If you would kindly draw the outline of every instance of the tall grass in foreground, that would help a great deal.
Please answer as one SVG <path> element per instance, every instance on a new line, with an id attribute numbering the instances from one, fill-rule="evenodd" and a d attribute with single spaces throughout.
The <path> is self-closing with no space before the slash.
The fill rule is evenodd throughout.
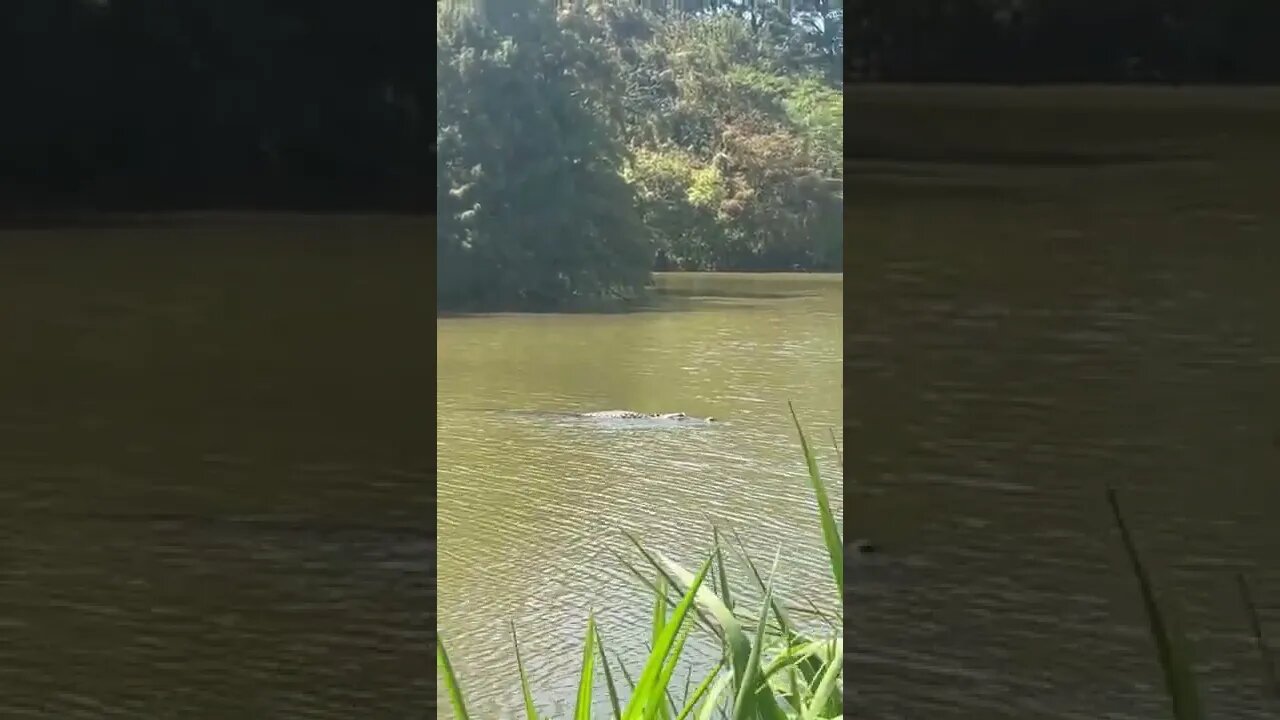
<path id="1" fill-rule="evenodd" d="M 1153 585 L 1120 508 L 1115 490 L 1108 487 L 1107 498 L 1140 591 L 1149 629 L 1164 676 L 1166 692 L 1170 700 L 1173 720 L 1203 720 L 1206 716 L 1203 711 L 1191 660 L 1187 651 L 1188 643 L 1177 626 L 1169 623 L 1157 600 Z M 1274 695 L 1280 700 L 1280 676 L 1277 672 L 1272 651 L 1264 635 L 1259 616 L 1247 580 L 1242 573 L 1236 577 L 1241 598 L 1260 657 L 1265 681 Z"/>
<path id="2" fill-rule="evenodd" d="M 1168 623 L 1157 600 L 1153 585 L 1144 565 L 1120 508 L 1117 495 L 1114 489 L 1108 487 L 1107 498 L 1141 594 L 1150 632 L 1156 647 L 1157 655 L 1164 675 L 1166 692 L 1170 698 L 1174 720 L 1203 720 L 1204 716 L 1200 702 L 1198 689 L 1186 650 L 1187 644 L 1180 631 Z"/>
<path id="3" fill-rule="evenodd" d="M 644 563 L 620 562 L 653 592 L 649 653 L 635 678 L 615 654 L 611 665 L 605 643 L 592 615 L 588 615 L 573 720 L 590 720 L 596 673 L 603 675 L 612 720 L 835 720 L 842 717 L 843 679 L 842 620 L 817 610 L 789 605 L 776 595 L 773 586 L 781 549 L 763 575 L 735 533 L 736 544 L 721 543 L 721 532 L 713 527 L 713 544 L 694 573 L 628 535 Z M 814 455 L 793 408 L 789 407 L 818 506 L 819 523 L 829 559 L 835 593 L 843 597 L 843 544 Z M 689 635 L 698 630 L 718 639 L 722 657 L 695 685 L 691 677 L 678 689 L 672 677 Z M 437 661 L 457 720 L 470 720 L 461 686 L 441 640 L 437 646 Z M 744 593 L 730 585 L 724 558 L 727 549 L 737 554 L 749 571 L 751 585 L 762 594 L 757 608 L 745 608 Z M 513 643 L 526 720 L 543 720 L 534 703 L 513 627 Z M 803 613 L 827 623 L 821 634 L 806 633 L 791 617 Z M 618 679 L 626 680 L 626 692 L 621 692 Z"/>

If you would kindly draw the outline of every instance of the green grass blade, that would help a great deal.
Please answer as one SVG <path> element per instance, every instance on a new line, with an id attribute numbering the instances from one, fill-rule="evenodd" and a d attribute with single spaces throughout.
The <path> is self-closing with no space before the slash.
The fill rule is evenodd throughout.
<path id="1" fill-rule="evenodd" d="M 582 664 L 574 715 L 574 720 L 591 720 L 591 711 L 594 677 L 594 661 L 595 653 L 594 642 L 596 635 L 593 613 L 589 613 L 586 633 L 585 633 Z"/>
<path id="2" fill-rule="evenodd" d="M 673 707 L 675 703 L 670 693 L 670 686 L 666 686 L 666 692 L 665 696 L 669 704 Z M 653 647 L 652 643 L 646 643 L 645 647 L 646 655 L 645 654 L 646 660 L 651 654 L 652 656 Z M 665 709 L 661 706 L 656 709 L 656 712 L 660 715 L 664 715 Z M 683 647 L 683 643 L 679 641 L 679 635 L 677 645 L 681 650 Z M 665 664 L 663 667 L 665 671 Z"/>
<path id="3" fill-rule="evenodd" d="M 818 655 L 828 656 L 829 641 L 793 640 L 785 646 L 783 650 L 776 653 L 762 671 L 763 681 L 769 684 L 777 695 L 793 706 L 794 713 L 799 714 L 803 709 L 801 700 L 808 695 L 802 691 L 817 684 L 817 679 L 823 672 L 824 666 Z"/>
<path id="4" fill-rule="evenodd" d="M 830 503 L 813 454 L 792 404 L 788 402 L 790 413 L 798 433 L 805 459 L 809 478 L 817 500 L 824 539 L 830 562 L 838 599 L 843 603 L 843 543 L 840 536 L 838 525 L 831 510 Z"/>
<path id="5" fill-rule="evenodd" d="M 689 626 L 685 625 L 677 635 L 677 639 L 658 678 L 658 686 L 664 688 L 664 695 L 665 703 L 659 702 L 655 711 L 655 717 L 664 718 L 670 718 L 669 707 L 671 712 L 676 712 L 674 699 L 669 693 L 670 681 L 682 652 L 689 633 Z"/>
<path id="6" fill-rule="evenodd" d="M 604 641 L 597 625 L 596 632 L 596 642 L 600 657 L 600 664 L 604 674 L 614 720 L 621 720 L 621 712 L 619 698 L 616 687 L 609 664 L 607 660 Z"/>
<path id="7" fill-rule="evenodd" d="M 837 455 L 837 460 L 843 469 L 843 455 L 833 429 L 829 428 L 829 432 L 833 446 Z"/>
<path id="8" fill-rule="evenodd" d="M 767 686 L 761 684 L 761 669 L 760 665 L 766 626 L 772 598 L 773 585 L 780 556 L 780 550 L 775 555 L 768 583 L 762 603 L 755 637 L 741 681 L 737 684 L 732 720 L 746 720 L 751 717 L 770 718 L 780 715 L 780 710 Z"/>
<path id="9" fill-rule="evenodd" d="M 667 600 L 667 581 L 663 573 L 658 573 L 655 585 L 656 589 L 651 626 L 651 638 L 650 643 L 651 647 L 656 647 L 667 618 L 666 612 Z M 657 709 L 655 717 L 659 720 L 669 720 L 670 714 L 666 704 L 660 704 Z M 674 702 L 667 692 L 667 701 L 674 706 Z M 682 648 L 683 642 L 679 640 L 678 645 Z M 666 683 L 660 681 L 661 686 L 666 687 Z"/>
<path id="10" fill-rule="evenodd" d="M 785 706 L 787 718 L 797 718 L 803 708 L 800 679 L 795 666 L 796 657 L 795 653 L 796 647 L 787 643 L 780 652 L 775 652 L 772 659 L 761 671 L 761 684 L 766 685 L 774 694 L 779 705 Z"/>
<path id="11" fill-rule="evenodd" d="M 697 714 L 695 720 L 711 720 L 716 713 L 721 704 L 720 699 L 733 679 L 732 673 L 722 673 L 717 681 L 713 684 Z"/>
<path id="12" fill-rule="evenodd" d="M 723 555 L 720 542 L 718 529 L 713 526 L 713 535 L 714 549 L 719 582 L 719 597 L 721 597 L 725 606 L 732 611 L 734 608 L 734 604 L 731 594 Z"/>
<path id="13" fill-rule="evenodd" d="M 650 643 L 655 646 L 666 622 L 666 609 L 667 581 L 664 575 L 659 572 L 655 585 L 655 602 L 652 610 Z"/>
<path id="14" fill-rule="evenodd" d="M 674 609 L 657 640 L 635 685 L 635 689 L 623 714 L 624 720 L 650 720 L 665 698 L 665 687 L 658 684 L 668 657 L 676 641 L 676 635 L 683 626 L 712 561 L 712 555 L 708 554 L 690 586 Z"/>
<path id="15" fill-rule="evenodd" d="M 837 638 L 832 658 L 827 664 L 820 681 L 803 715 L 803 720 L 817 720 L 839 710 L 839 703 L 832 703 L 839 697 L 834 694 L 843 666 L 843 638 Z"/>
<path id="16" fill-rule="evenodd" d="M 680 696 L 687 700 L 690 696 L 690 691 L 692 687 L 692 668 L 688 668 L 686 671 L 686 678 L 682 696 Z M 675 704 L 673 699 L 672 706 L 672 712 L 678 715 L 680 712 L 680 707 Z"/>
<path id="17" fill-rule="evenodd" d="M 1243 573 L 1237 573 L 1237 582 L 1243 606 L 1250 623 L 1250 627 L 1259 653 L 1266 682 L 1275 696 L 1280 700 L 1280 675 L 1277 671 L 1271 648 L 1265 636 L 1258 611 L 1247 580 Z"/>
<path id="18" fill-rule="evenodd" d="M 799 675 L 794 665 L 787 666 L 787 672 L 790 696 L 789 700 L 794 710 L 797 712 L 803 711 L 802 702 L 802 695 L 800 690 Z"/>
<path id="19" fill-rule="evenodd" d="M 527 674 L 524 667 L 520 653 L 514 622 L 510 623 L 514 651 L 517 664 L 526 718 L 526 720 L 539 720 L 534 704 L 529 685 Z"/>
<path id="20" fill-rule="evenodd" d="M 723 660 L 720 660 L 713 668 L 694 689 L 691 695 L 686 692 L 686 703 L 683 709 L 677 715 L 676 720 L 686 720 L 698 704 L 701 699 L 705 696 L 714 681 L 720 677 L 720 672 L 723 668 Z"/>
<path id="21" fill-rule="evenodd" d="M 1115 489 L 1107 488 L 1107 498 L 1110 505 L 1135 577 L 1138 582 L 1149 627 L 1164 675 L 1166 687 L 1176 720 L 1203 720 L 1203 713 L 1193 672 L 1189 661 L 1183 652 L 1186 643 L 1167 622 L 1158 604 L 1152 583 L 1122 514 Z"/>
<path id="22" fill-rule="evenodd" d="M 648 550 L 643 545 L 634 535 L 624 532 L 624 536 L 633 544 L 651 567 L 664 576 L 668 584 L 676 585 L 676 580 L 668 574 L 662 563 Z M 614 552 L 615 555 L 628 571 L 644 585 L 656 594 L 660 594 L 658 586 L 618 553 Z M 710 618 L 706 617 L 702 609 L 696 606 L 694 620 L 702 626 L 709 632 L 718 635 L 719 631 Z M 670 598 L 666 598 L 666 604 L 674 609 L 675 603 Z M 665 592 L 661 593 L 665 597 Z"/>
<path id="23" fill-rule="evenodd" d="M 784 652 L 779 653 L 765 666 L 764 673 L 767 676 L 777 673 L 790 666 L 802 664 L 806 660 L 812 659 L 820 665 L 824 665 L 831 657 L 831 639 L 824 638 L 815 640 L 801 639 L 793 640 Z"/>
<path id="24" fill-rule="evenodd" d="M 776 597 L 771 600 L 770 605 L 781 629 L 782 635 L 791 642 L 809 642 L 807 638 L 799 631 L 799 627 L 793 623 Z M 806 653 L 796 662 L 807 685 L 816 683 L 825 665 L 811 653 Z M 743 560 L 762 593 L 766 588 L 766 583 L 737 532 L 732 530 L 736 546 L 735 550 Z M 840 627 L 840 623 L 836 622 L 832 627 Z"/>
<path id="25" fill-rule="evenodd" d="M 635 691 L 635 682 L 622 659 L 615 652 L 615 662 L 617 662 L 618 666 L 628 684 L 628 688 L 633 695 Z"/>
<path id="26" fill-rule="evenodd" d="M 808 615 L 816 618 L 820 620 L 832 630 L 838 633 L 843 631 L 843 625 L 841 620 L 832 614 L 822 610 L 816 606 L 811 598 L 806 597 L 805 601 L 808 606 L 807 608 L 792 606 L 790 609 L 795 612 Z"/>
<path id="27" fill-rule="evenodd" d="M 740 682 L 751 648 L 750 642 L 735 614 L 717 597 L 706 588 L 700 588 L 695 595 L 696 604 L 714 617 L 719 629 L 719 634 L 729 652 L 731 666 L 736 683 Z M 692 574 L 660 553 L 656 552 L 646 556 L 678 586 L 691 587 L 694 578 Z"/>
<path id="28" fill-rule="evenodd" d="M 462 690 L 448 657 L 443 641 L 437 637 L 437 664 L 443 670 L 445 683 L 456 720 L 470 720 L 466 709 Z"/>
<path id="29" fill-rule="evenodd" d="M 740 536 L 733 529 L 734 538 L 737 545 L 736 550 L 744 562 L 761 592 L 765 590 L 767 584 L 747 550 Z M 799 635 L 798 626 L 794 624 L 779 601 L 775 597 L 769 604 L 782 633 L 789 636 Z"/>

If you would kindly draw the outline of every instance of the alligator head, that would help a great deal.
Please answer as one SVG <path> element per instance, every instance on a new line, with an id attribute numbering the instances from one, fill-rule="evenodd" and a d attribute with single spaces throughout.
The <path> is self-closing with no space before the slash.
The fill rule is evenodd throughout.
<path id="1" fill-rule="evenodd" d="M 709 422 L 715 422 L 715 418 L 711 417 L 701 418 L 692 417 L 682 412 L 678 412 L 674 413 L 670 413 L 660 414 L 653 416 L 659 419 L 680 421 L 691 420 Z"/>

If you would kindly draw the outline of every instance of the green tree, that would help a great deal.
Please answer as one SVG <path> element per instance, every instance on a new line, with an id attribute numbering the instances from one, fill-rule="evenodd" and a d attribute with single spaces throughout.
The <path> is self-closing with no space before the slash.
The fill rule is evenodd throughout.
<path id="1" fill-rule="evenodd" d="M 670 265 L 685 269 L 721 270 L 838 269 L 842 261 L 843 94 L 827 76 L 808 62 L 807 30 L 772 13 L 759 26 L 735 11 L 663 16 L 620 6 L 606 12 L 605 25 L 621 29 L 611 34 L 623 49 L 615 56 L 625 69 L 626 137 L 637 158 L 627 175 L 639 195 L 644 223 Z"/>
<path id="2" fill-rule="evenodd" d="M 506 307 L 551 308 L 598 298 L 634 295 L 648 282 L 653 249 L 639 224 L 634 195 L 622 176 L 625 148 L 607 113 L 612 75 L 599 47 L 579 40 L 579 34 L 562 31 L 568 17 L 557 18 L 547 6 L 532 2 L 523 11 L 492 18 L 482 10 L 441 10 L 437 22 L 437 116 L 439 232 L 439 300 L 441 307 Z"/>

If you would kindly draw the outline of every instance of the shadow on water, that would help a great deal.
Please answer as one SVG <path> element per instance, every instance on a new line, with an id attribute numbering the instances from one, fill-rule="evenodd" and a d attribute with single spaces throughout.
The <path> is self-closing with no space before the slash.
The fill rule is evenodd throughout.
<path id="1" fill-rule="evenodd" d="M 677 288 L 664 288 L 654 291 L 658 296 L 666 298 L 725 298 L 755 300 L 776 300 L 794 298 L 806 298 L 817 297 L 820 293 L 813 291 L 769 291 L 753 290 L 746 288 L 707 288 L 699 289 Z"/>
<path id="2" fill-rule="evenodd" d="M 1100 499 L 1109 484 L 1133 499 L 1128 507 L 1159 593 L 1174 598 L 1197 664 L 1206 716 L 1258 720 L 1275 715 L 1231 576 L 1246 572 L 1263 598 L 1280 596 L 1280 530 L 1270 510 L 1280 504 L 1280 456 L 1273 447 L 1280 390 L 1274 379 L 1280 353 L 1276 185 L 1280 97 L 1259 93 L 1249 113 L 1220 110 L 1197 89 L 1176 94 L 1180 105 L 1155 108 L 1112 100 L 1120 91 L 1055 90 L 1053 94 L 1004 89 L 968 92 L 920 88 L 869 96 L 850 117 L 901 145 L 918 136 L 918 158 L 959 146 L 967 160 L 1029 160 L 1038 148 L 1060 148 L 1076 166 L 998 168 L 941 163 L 926 169 L 935 179 L 1007 182 L 1025 195 L 901 188 L 900 198 L 852 193 L 846 228 L 858 251 L 846 297 L 846 469 L 854 475 L 849 524 L 895 548 L 891 559 L 863 568 L 847 585 L 857 717 L 1014 720 L 1169 717 L 1151 639 L 1123 554 Z M 1132 140 L 1141 153 L 1162 144 L 1176 161 L 1112 165 L 1112 149 Z M 1280 621 L 1273 606 L 1258 608 L 1263 628 Z"/>
<path id="3" fill-rule="evenodd" d="M 649 313 L 673 313 L 699 311 L 712 304 L 726 309 L 759 307 L 763 302 L 791 299 L 816 298 L 822 293 L 809 290 L 789 290 L 785 291 L 763 290 L 743 284 L 730 287 L 673 287 L 660 285 L 648 288 L 645 295 L 632 299 L 590 301 L 542 310 L 508 311 L 437 311 L 437 317 L 443 319 L 494 318 L 518 315 L 629 315 Z M 773 273 L 758 273 L 759 278 L 766 284 Z M 668 276 L 679 276 L 683 273 L 664 273 Z"/>

